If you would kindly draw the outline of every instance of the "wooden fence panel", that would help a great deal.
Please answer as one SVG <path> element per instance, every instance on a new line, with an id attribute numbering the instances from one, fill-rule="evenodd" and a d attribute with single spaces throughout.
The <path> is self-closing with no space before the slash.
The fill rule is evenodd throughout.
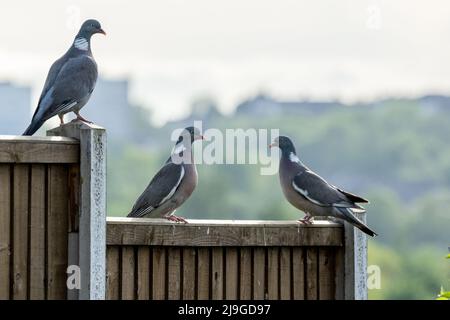
<path id="1" fill-rule="evenodd" d="M 239 296 L 239 268 L 238 249 L 233 247 L 226 247 L 225 250 L 225 270 L 224 274 L 225 288 L 225 298 L 228 300 L 237 300 Z"/>
<path id="2" fill-rule="evenodd" d="M 12 166 L 8 164 L 0 164 L 0 300 L 10 299 L 10 270 L 11 248 L 10 237 L 11 215 L 10 208 L 11 210 L 11 196 L 12 192 L 11 187 L 11 174 Z"/>
<path id="3" fill-rule="evenodd" d="M 29 298 L 32 299 L 43 300 L 46 296 L 46 235 L 45 231 L 46 225 L 46 191 L 47 167 L 43 164 L 35 164 L 31 166 L 31 177 L 30 222 L 30 257 L 33 257 L 30 261 L 30 289 Z"/>
<path id="4" fill-rule="evenodd" d="M 107 284 L 106 299 L 111 300 L 119 300 L 120 296 L 120 287 L 121 275 L 120 271 L 121 269 L 120 265 L 121 261 L 120 254 L 121 254 L 119 246 L 110 246 L 107 251 L 107 275 L 106 273 L 107 280 Z"/>
<path id="5" fill-rule="evenodd" d="M 79 145 L 76 140 L 58 137 L 48 138 L 0 136 L 0 299 L 67 299 L 66 273 L 68 264 L 68 221 L 69 205 L 68 168 L 79 164 Z"/>
<path id="6" fill-rule="evenodd" d="M 344 292 L 343 268 L 344 250 L 340 239 L 317 241 L 318 245 L 312 245 L 308 239 L 306 246 L 299 246 L 297 240 L 293 238 L 283 246 L 262 245 L 264 240 L 256 237 L 246 241 L 246 246 L 229 246 L 229 233 L 242 232 L 233 230 L 232 226 L 221 229 L 210 228 L 210 232 L 215 241 L 210 241 L 202 236 L 202 241 L 196 245 L 177 246 L 169 245 L 153 245 L 161 235 L 159 229 L 154 228 L 152 221 L 144 220 L 144 225 L 151 225 L 147 231 L 147 236 L 130 241 L 128 234 L 133 229 L 127 224 L 122 225 L 116 222 L 107 226 L 107 238 L 111 240 L 107 245 L 108 278 L 107 285 L 108 299 L 115 299 L 119 296 L 136 299 L 199 299 L 239 299 L 244 300 L 253 299 L 294 300 L 311 299 L 330 299 L 339 298 Z M 177 235 L 190 234 L 193 226 L 167 223 Z M 333 237 L 337 230 L 342 237 L 342 229 L 332 225 L 323 224 L 323 233 Z M 128 250 L 127 259 L 123 253 L 121 271 L 117 267 L 117 249 Z M 246 232 L 252 232 L 264 226 L 256 227 L 250 223 Z M 115 272 L 119 272 L 120 283 L 110 279 Z M 117 239 L 125 235 L 125 245 L 119 245 Z M 308 231 L 298 233 L 300 237 L 309 239 Z M 126 267 L 124 260 L 133 261 L 134 265 Z M 208 223 L 203 221 L 192 223 L 196 225 Z M 139 233 L 143 235 L 144 229 L 139 226 Z M 160 226 L 161 222 L 155 220 L 154 225 Z M 279 226 L 279 233 L 287 226 Z M 110 232 L 118 233 L 112 238 Z M 215 243 L 224 243 L 223 247 Z M 247 240 L 252 237 L 247 233 Z M 211 229 L 216 230 L 212 235 Z M 310 230 L 315 228 L 304 227 Z M 335 229 L 332 233 L 329 229 Z"/>
<path id="7" fill-rule="evenodd" d="M 29 165 L 20 164 L 14 166 L 13 179 L 13 217 L 12 221 L 13 229 L 13 242 L 12 246 L 13 252 L 12 256 L 13 262 L 12 287 L 12 296 L 14 300 L 27 299 L 28 281 L 28 244 L 28 228 L 29 210 L 28 206 L 29 192 Z"/>
<path id="8" fill-rule="evenodd" d="M 137 266 L 138 264 L 137 273 L 138 271 L 137 280 L 137 300 L 148 300 L 150 297 L 150 278 L 151 273 L 150 256 L 150 248 L 144 246 L 140 246 L 137 250 L 138 250 L 137 259 L 138 259 Z"/>
<path id="9" fill-rule="evenodd" d="M 183 280 L 183 286 L 182 295 L 183 299 L 188 300 L 194 300 L 196 297 L 196 267 L 197 253 L 195 248 L 190 247 L 182 248 L 183 266 L 182 264 Z"/>

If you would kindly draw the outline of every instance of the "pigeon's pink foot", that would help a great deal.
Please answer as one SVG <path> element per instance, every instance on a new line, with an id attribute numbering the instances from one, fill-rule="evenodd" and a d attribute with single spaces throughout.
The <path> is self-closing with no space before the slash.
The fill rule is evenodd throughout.
<path id="1" fill-rule="evenodd" d="M 64 116 L 62 115 L 58 115 L 58 116 L 60 120 L 60 125 L 64 125 Z"/>
<path id="2" fill-rule="evenodd" d="M 84 122 L 87 123 L 91 124 L 94 123 L 90 121 L 81 116 L 78 112 L 74 112 L 77 117 L 73 121 L 79 120 Z"/>
<path id="3" fill-rule="evenodd" d="M 93 124 L 93 122 L 86 119 L 80 116 L 79 115 L 76 119 L 84 122 L 89 124 Z"/>
<path id="4" fill-rule="evenodd" d="M 313 217 L 309 215 L 306 215 L 303 219 L 299 219 L 298 222 L 303 223 L 301 224 L 309 225 L 313 223 Z"/>
<path id="5" fill-rule="evenodd" d="M 171 216 L 166 216 L 166 219 L 170 221 L 178 222 L 183 223 L 188 223 L 186 219 L 185 218 L 174 215 L 169 215 Z"/>

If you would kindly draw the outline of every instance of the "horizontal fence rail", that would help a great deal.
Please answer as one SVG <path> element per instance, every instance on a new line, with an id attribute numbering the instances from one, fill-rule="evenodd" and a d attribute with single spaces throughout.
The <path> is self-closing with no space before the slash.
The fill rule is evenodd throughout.
<path id="1" fill-rule="evenodd" d="M 296 222 L 264 221 L 241 221 L 189 220 L 189 224 L 176 224 L 157 219 L 107 218 L 107 299 L 293 299 L 344 299 L 344 229 L 342 225 L 323 221 L 319 221 L 310 226 L 303 226 Z"/>

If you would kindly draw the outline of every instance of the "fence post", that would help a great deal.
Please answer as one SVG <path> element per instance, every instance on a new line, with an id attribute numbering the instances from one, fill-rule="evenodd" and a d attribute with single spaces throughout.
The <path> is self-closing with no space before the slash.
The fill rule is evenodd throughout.
<path id="1" fill-rule="evenodd" d="M 344 278 L 345 283 L 344 298 L 346 300 L 368 300 L 367 283 L 367 235 L 348 223 L 345 223 L 344 231 L 345 237 L 345 274 Z M 356 215 L 361 221 L 366 222 L 366 213 L 356 213 Z"/>
<path id="2" fill-rule="evenodd" d="M 79 292 L 69 290 L 68 299 L 95 300 L 105 299 L 106 286 L 105 282 L 106 268 L 106 129 L 92 124 L 77 121 L 62 125 L 47 132 L 48 136 L 62 136 L 74 138 L 80 140 L 80 163 L 79 174 L 80 178 L 79 195 L 79 209 L 78 232 L 69 235 L 69 264 L 74 263 L 80 267 L 81 285 Z"/>

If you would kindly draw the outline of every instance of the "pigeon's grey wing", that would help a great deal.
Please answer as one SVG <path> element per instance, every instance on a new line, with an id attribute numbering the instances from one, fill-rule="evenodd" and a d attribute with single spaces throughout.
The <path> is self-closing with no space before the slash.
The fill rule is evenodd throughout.
<path id="1" fill-rule="evenodd" d="M 183 166 L 172 163 L 166 163 L 158 173 L 153 178 L 145 190 L 137 200 L 131 211 L 128 215 L 128 217 L 141 217 L 148 214 L 172 197 L 179 186 L 184 176 L 185 172 Z"/>
<path id="2" fill-rule="evenodd" d="M 33 116 L 38 112 L 40 106 L 43 99 L 47 94 L 50 89 L 54 84 L 57 77 L 61 70 L 64 65 L 64 64 L 67 59 L 65 54 L 64 56 L 55 61 L 50 68 L 43 88 L 39 99 L 38 105 Z"/>
<path id="3" fill-rule="evenodd" d="M 327 207 L 333 206 L 340 207 L 352 207 L 352 204 L 348 202 L 344 195 L 333 186 L 328 183 L 322 178 L 313 172 L 308 170 L 307 170 L 300 173 L 293 178 L 292 185 L 295 191 L 311 202 L 317 205 Z"/>
<path id="4" fill-rule="evenodd" d="M 48 119 L 60 113 L 64 113 L 79 102 L 87 99 L 94 89 L 98 75 L 96 63 L 93 58 L 87 55 L 82 55 L 67 59 L 53 81 L 54 74 L 51 75 L 52 79 L 48 79 L 50 86 L 41 98 L 39 107 L 34 114 L 41 119 Z"/>

